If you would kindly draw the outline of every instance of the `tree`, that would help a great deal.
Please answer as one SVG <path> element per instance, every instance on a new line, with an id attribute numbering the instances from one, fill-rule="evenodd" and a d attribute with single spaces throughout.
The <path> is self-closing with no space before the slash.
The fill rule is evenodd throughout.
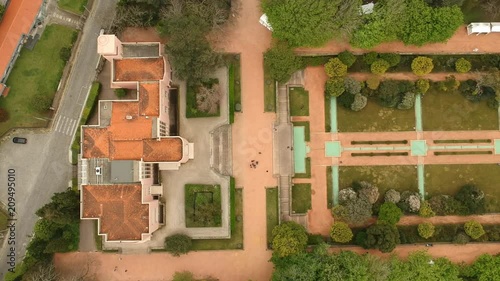
<path id="1" fill-rule="evenodd" d="M 486 233 L 485 232 L 482 226 L 479 222 L 472 220 L 470 221 L 469 221 L 464 224 L 464 228 L 467 235 L 469 235 L 472 239 L 476 240 Z"/>
<path id="2" fill-rule="evenodd" d="M 270 24 L 273 30 L 273 37 L 286 41 L 293 47 L 304 46 L 320 46 L 332 39 L 338 28 L 333 20 L 338 10 L 340 0 L 267 0 L 262 2 L 262 10 L 267 16 Z"/>
<path id="3" fill-rule="evenodd" d="M 362 182 L 356 183 L 359 185 L 358 190 L 358 194 L 359 198 L 365 199 L 371 204 L 373 204 L 378 201 L 378 199 L 380 195 L 378 189 L 378 187 L 372 184 L 365 181 L 360 181 Z"/>
<path id="4" fill-rule="evenodd" d="M 375 52 L 368 52 L 363 55 L 363 60 L 366 64 L 370 65 L 375 62 L 378 58 L 378 54 Z"/>
<path id="5" fill-rule="evenodd" d="M 400 201 L 401 197 L 400 193 L 394 189 L 390 189 L 385 193 L 384 198 L 385 202 L 391 202 L 395 204 L 396 204 Z"/>
<path id="6" fill-rule="evenodd" d="M 466 215 L 475 214 L 480 214 L 484 213 L 486 209 L 485 204 L 485 196 L 484 192 L 475 186 L 470 184 L 462 186 L 458 193 L 454 196 L 456 200 L 460 202 L 466 209 Z"/>
<path id="7" fill-rule="evenodd" d="M 377 59 L 371 64 L 370 68 L 372 73 L 375 74 L 380 75 L 385 73 L 390 66 L 390 64 L 386 61 L 382 59 Z"/>
<path id="8" fill-rule="evenodd" d="M 423 201 L 420 208 L 419 212 L 419 216 L 427 218 L 435 216 L 435 214 L 431 207 L 431 206 L 428 201 Z"/>
<path id="9" fill-rule="evenodd" d="M 361 92 L 362 86 L 360 82 L 351 77 L 347 77 L 344 80 L 344 84 L 345 90 L 347 93 L 354 94 L 352 95 L 358 94 Z"/>
<path id="10" fill-rule="evenodd" d="M 338 97 L 344 93 L 345 91 L 345 86 L 344 81 L 342 78 L 338 77 L 333 77 L 335 78 L 329 78 L 326 83 L 325 86 L 325 93 L 327 96 L 334 97 Z"/>
<path id="11" fill-rule="evenodd" d="M 338 54 L 338 57 L 342 63 L 344 63 L 348 68 L 352 66 L 356 61 L 357 57 L 349 51 L 346 50 Z"/>
<path id="12" fill-rule="evenodd" d="M 400 219 L 403 214 L 400 208 L 394 203 L 388 202 L 384 202 L 379 209 L 378 218 L 380 221 L 384 221 L 391 225 L 395 225 Z"/>
<path id="13" fill-rule="evenodd" d="M 418 232 L 421 237 L 425 239 L 427 239 L 433 236 L 435 231 L 435 227 L 432 223 L 428 222 L 426 222 L 418 225 Z"/>
<path id="14" fill-rule="evenodd" d="M 61 225 L 75 223 L 79 224 L 80 218 L 80 198 L 79 193 L 69 189 L 64 192 L 56 193 L 52 196 L 51 201 L 38 210 L 37 209 L 36 215 Z"/>
<path id="15" fill-rule="evenodd" d="M 406 260 L 401 259 L 400 257 L 394 256 L 390 261 L 391 272 L 387 280 L 391 281 L 402 280 L 437 280 L 458 281 L 462 280 L 459 276 L 460 271 L 458 265 L 451 263 L 447 258 L 437 258 L 433 257 L 424 251 L 417 251 L 410 254 Z"/>
<path id="16" fill-rule="evenodd" d="M 331 238 L 336 242 L 341 243 L 346 243 L 352 240 L 353 236 L 352 230 L 349 227 L 346 223 L 342 222 L 334 222 L 334 223 L 331 229 L 330 234 Z"/>
<path id="17" fill-rule="evenodd" d="M 421 203 L 420 196 L 417 192 L 412 192 L 406 191 L 401 194 L 401 199 L 398 205 L 403 211 L 408 212 L 415 213 L 419 211 Z"/>
<path id="18" fill-rule="evenodd" d="M 396 246 L 396 245 L 400 243 L 399 237 L 399 233 L 396 227 L 385 222 L 378 222 L 367 229 L 367 237 L 365 243 L 368 248 L 375 248 L 379 249 L 383 253 L 391 252 Z"/>
<path id="19" fill-rule="evenodd" d="M 354 33 L 359 27 L 363 23 L 362 16 L 359 12 L 359 7 L 363 4 L 361 0 L 341 0 L 337 13 L 333 19 L 335 25 L 338 26 L 338 35 L 336 34 L 339 38 L 345 39 L 347 40 L 351 38 Z"/>
<path id="20" fill-rule="evenodd" d="M 355 200 L 357 199 L 357 195 L 356 190 L 355 192 L 353 188 L 346 188 L 340 190 L 338 196 L 338 200 L 340 204 L 343 204 L 349 202 L 347 201 Z"/>
<path id="21" fill-rule="evenodd" d="M 38 220 L 35 224 L 34 232 L 36 237 L 42 240 L 47 241 L 51 240 L 56 234 L 57 231 L 60 230 L 61 226 L 49 220 L 43 218 Z"/>
<path id="22" fill-rule="evenodd" d="M 301 57 L 295 55 L 293 51 L 287 44 L 283 43 L 278 43 L 264 53 L 264 65 L 265 69 L 269 71 L 270 76 L 275 80 L 281 83 L 284 83 L 288 81 L 293 73 L 298 70 L 302 67 L 302 61 Z"/>
<path id="23" fill-rule="evenodd" d="M 368 88 L 373 90 L 377 90 L 380 84 L 380 80 L 379 78 L 375 76 L 372 76 L 367 79 L 366 84 Z"/>
<path id="24" fill-rule="evenodd" d="M 366 107 L 367 103 L 367 97 L 363 95 L 358 93 L 359 94 L 355 94 L 353 103 L 351 105 L 351 110 L 355 111 L 359 111 Z"/>
<path id="25" fill-rule="evenodd" d="M 421 56 L 417 56 L 412 62 L 411 66 L 413 73 L 419 76 L 425 75 L 430 73 L 432 70 L 434 66 L 431 58 Z"/>
<path id="26" fill-rule="evenodd" d="M 192 246 L 192 242 L 191 237 L 188 236 L 183 234 L 175 234 L 169 236 L 165 238 L 165 250 L 170 253 L 174 256 L 180 256 L 181 254 L 185 254 L 189 252 L 190 251 Z"/>
<path id="27" fill-rule="evenodd" d="M 356 198 L 355 200 L 351 200 L 346 202 L 342 205 L 334 207 L 332 211 L 335 218 L 342 220 L 350 224 L 359 225 L 364 224 L 367 220 L 371 218 L 372 214 L 372 205 L 367 199 L 363 198 Z"/>
<path id="28" fill-rule="evenodd" d="M 346 75 L 347 73 L 347 66 L 338 58 L 331 58 L 325 65 L 325 70 L 326 74 L 330 77 L 342 77 Z"/>
<path id="29" fill-rule="evenodd" d="M 425 79 L 418 79 L 415 84 L 417 92 L 418 93 L 423 95 L 424 94 L 429 90 L 430 86 L 429 80 Z"/>
<path id="30" fill-rule="evenodd" d="M 279 257 L 284 257 L 296 254 L 302 252 L 305 248 L 307 244 L 307 233 L 304 227 L 301 225 L 291 221 L 281 223 L 281 224 L 273 228 L 272 233 L 273 238 L 272 243 L 272 247 L 275 254 Z"/>
<path id="31" fill-rule="evenodd" d="M 121 98 L 125 97 L 127 93 L 126 90 L 122 88 L 117 88 L 119 89 L 115 89 L 114 92 L 117 97 L 121 99 Z"/>
<path id="32" fill-rule="evenodd" d="M 464 58 L 459 58 L 455 63 L 455 67 L 456 71 L 460 73 L 464 73 L 469 72 L 472 66 L 470 62 Z"/>
<path id="33" fill-rule="evenodd" d="M 485 281 L 494 280 L 498 279 L 498 276 L 500 276 L 500 255 L 493 256 L 488 254 L 484 254 L 479 256 L 473 264 L 469 266 L 468 271 L 467 277 L 476 278 L 471 280 Z"/>
<path id="34" fill-rule="evenodd" d="M 33 281 L 54 281 L 58 280 L 59 275 L 57 273 L 54 266 L 53 261 L 48 261 L 50 262 L 38 262 L 34 265 L 28 268 L 26 272 L 22 275 L 22 280 Z"/>
<path id="35" fill-rule="evenodd" d="M 3 122 L 5 122 L 9 120 L 9 112 L 5 109 L 0 107 L 0 123 Z"/>
<path id="36" fill-rule="evenodd" d="M 401 59 L 401 57 L 399 54 L 393 53 L 382 53 L 378 55 L 380 58 L 388 62 L 391 68 L 399 64 Z"/>

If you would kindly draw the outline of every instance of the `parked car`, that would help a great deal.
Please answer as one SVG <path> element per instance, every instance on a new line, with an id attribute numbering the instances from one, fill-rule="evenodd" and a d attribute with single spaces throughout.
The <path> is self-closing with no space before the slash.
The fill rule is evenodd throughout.
<path id="1" fill-rule="evenodd" d="M 13 139 L 13 143 L 20 144 L 26 144 L 27 142 L 27 138 L 19 137 L 14 137 Z"/>

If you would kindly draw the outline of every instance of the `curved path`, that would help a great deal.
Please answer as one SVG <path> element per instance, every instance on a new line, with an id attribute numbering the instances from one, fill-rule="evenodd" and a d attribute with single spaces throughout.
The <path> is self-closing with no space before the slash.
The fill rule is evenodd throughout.
<path id="1" fill-rule="evenodd" d="M 265 186 L 276 186 L 276 179 L 272 177 L 272 125 L 275 119 L 275 113 L 264 113 L 263 84 L 263 53 L 270 45 L 270 32 L 257 22 L 261 14 L 259 0 L 241 0 L 242 11 L 226 40 L 222 41 L 220 47 L 226 51 L 241 53 L 241 77 L 243 113 L 236 114 L 233 129 L 233 167 L 237 186 L 243 187 L 244 213 L 244 250 L 236 251 L 209 251 L 195 252 L 176 258 L 164 253 L 156 253 L 144 255 L 126 255 L 103 253 L 79 253 L 57 254 L 54 259 L 58 271 L 66 276 L 84 275 L 91 280 L 170 280 L 174 272 L 186 270 L 193 272 L 197 277 L 211 275 L 223 281 L 254 280 L 260 281 L 269 280 L 274 266 L 269 261 L 272 252 L 266 250 L 266 207 Z M 438 50 L 449 53 L 471 52 L 470 48 L 478 44 L 483 45 L 485 52 L 490 45 L 496 47 L 490 52 L 500 52 L 495 43 L 500 38 L 500 34 L 492 34 L 485 36 L 464 37 L 462 32 L 457 32 L 457 36 L 451 39 L 449 45 L 420 48 L 403 48 L 397 43 L 385 44 L 381 50 L 388 51 L 417 52 L 417 51 L 434 53 Z M 500 251 L 500 244 L 475 244 L 466 246 L 440 245 L 429 249 L 431 254 L 437 256 L 448 255 L 452 260 L 469 262 L 483 252 L 496 253 Z M 333 53 L 343 51 L 347 45 L 333 42 L 325 47 L 311 50 L 299 49 L 300 53 Z M 324 187 L 326 176 L 324 163 L 316 162 L 313 166 L 321 166 L 322 170 L 312 170 L 313 183 Z M 420 246 L 400 246 L 394 251 L 400 255 L 406 256 L 408 252 L 424 248 Z M 326 192 L 317 190 L 313 196 L 313 204 L 326 203 Z M 321 123 L 311 123 L 311 141 L 315 132 L 324 132 L 324 114 Z M 331 218 L 325 221 L 318 220 L 314 209 L 310 216 L 318 225 L 318 229 L 323 229 L 331 223 Z M 249 169 L 249 163 L 253 158 L 260 162 L 258 169 Z M 326 218 L 328 209 L 317 209 L 319 217 Z M 359 247 L 347 247 L 341 249 L 367 252 Z M 323 87 L 323 85 L 312 85 L 306 80 L 306 88 Z M 143 35 L 138 41 L 150 41 L 149 37 Z M 311 106 L 315 104 L 316 100 L 311 99 Z M 322 109 L 319 104 L 313 109 Z M 382 255 L 377 250 L 372 253 Z M 318 101 L 324 100 L 321 94 Z"/>

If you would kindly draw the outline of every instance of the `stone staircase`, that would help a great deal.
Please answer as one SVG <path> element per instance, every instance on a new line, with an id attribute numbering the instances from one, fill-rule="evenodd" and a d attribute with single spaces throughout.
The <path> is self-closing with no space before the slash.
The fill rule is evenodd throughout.
<path id="1" fill-rule="evenodd" d="M 211 147 L 210 164 L 212 169 L 218 173 L 222 175 L 228 176 L 232 176 L 232 143 L 231 126 L 228 124 L 217 127 L 210 134 L 210 143 Z"/>

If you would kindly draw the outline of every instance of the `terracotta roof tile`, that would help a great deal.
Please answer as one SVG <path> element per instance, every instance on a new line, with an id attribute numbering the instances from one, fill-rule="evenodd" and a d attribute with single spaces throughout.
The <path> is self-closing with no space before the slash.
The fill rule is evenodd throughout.
<path id="1" fill-rule="evenodd" d="M 107 128 L 103 128 L 83 127 L 83 158 L 105 158 L 109 156 L 110 140 L 110 134 Z"/>
<path id="2" fill-rule="evenodd" d="M 149 205 L 141 203 L 141 191 L 142 189 L 140 185 L 82 185 L 83 201 L 82 218 L 100 218 L 100 231 L 107 234 L 107 239 L 112 241 L 121 240 L 141 240 L 141 233 L 149 233 Z"/>
<path id="3" fill-rule="evenodd" d="M 160 93 L 159 82 L 155 82 L 153 83 L 140 83 L 139 88 L 139 93 L 140 113 L 141 115 L 152 116 L 159 116 L 160 104 L 159 102 L 160 98 Z"/>
<path id="4" fill-rule="evenodd" d="M 143 141 L 139 140 L 125 141 L 116 140 L 111 143 L 111 152 L 109 156 L 110 160 L 140 160 L 142 156 L 143 152 Z"/>
<path id="5" fill-rule="evenodd" d="M 113 134 L 113 140 L 140 140 L 150 138 L 152 137 L 152 118 L 148 118 L 139 115 L 139 104 L 136 102 L 114 102 L 112 111 L 111 124 L 109 129 Z"/>
<path id="6" fill-rule="evenodd" d="M 182 144 L 182 140 L 178 138 L 163 138 L 160 140 L 152 139 L 144 140 L 144 152 L 143 157 L 144 161 L 149 162 L 176 162 L 182 160 L 182 153 L 183 149 Z"/>
<path id="7" fill-rule="evenodd" d="M 131 59 L 124 59 L 114 60 L 114 71 L 115 69 L 114 81 L 158 81 L 163 79 L 164 71 L 164 60 L 162 56 L 158 58 L 138 59 L 137 58 Z"/>

